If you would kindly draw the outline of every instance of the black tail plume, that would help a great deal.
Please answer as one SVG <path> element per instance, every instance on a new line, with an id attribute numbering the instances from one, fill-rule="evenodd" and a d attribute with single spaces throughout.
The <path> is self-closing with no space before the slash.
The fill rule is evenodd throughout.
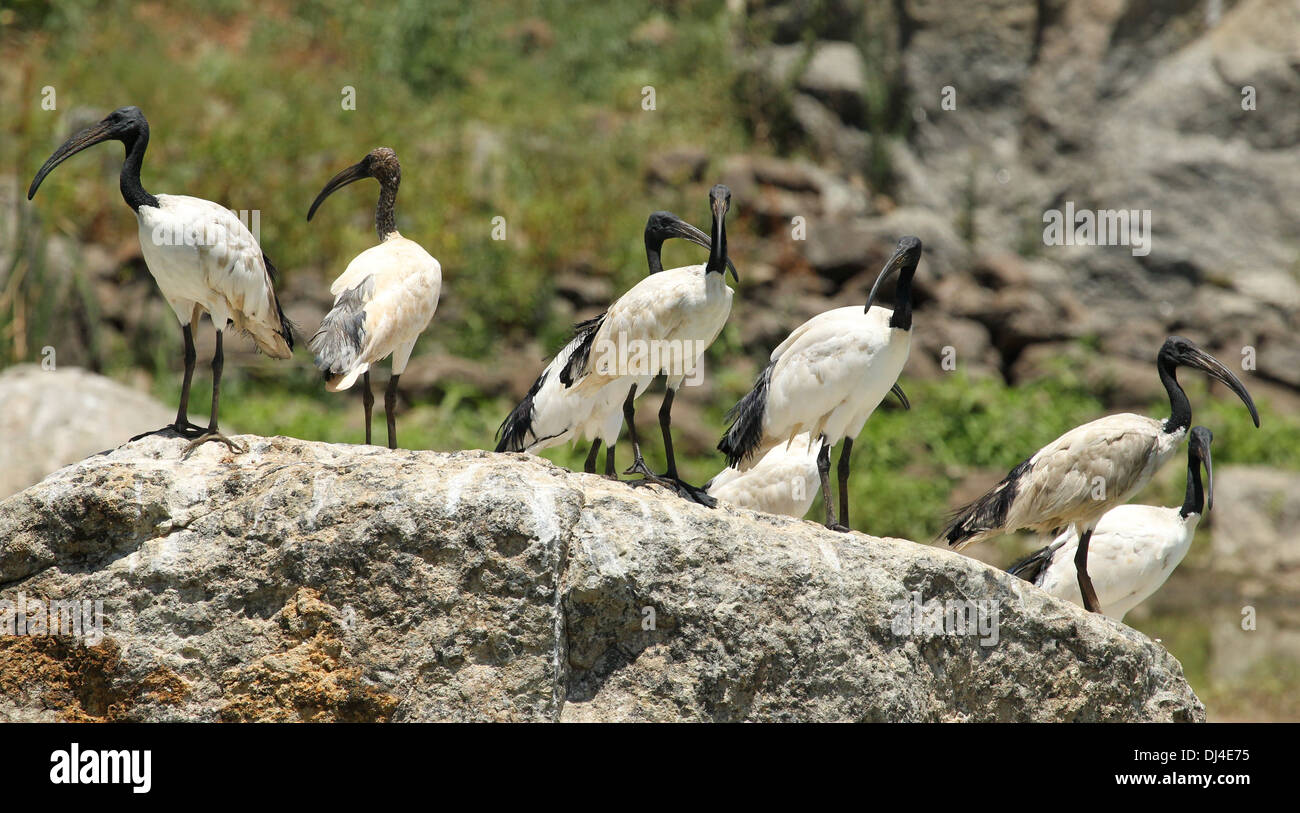
<path id="1" fill-rule="evenodd" d="M 771 375 L 775 362 L 771 362 L 758 376 L 752 389 L 726 414 L 725 419 L 731 424 L 716 447 L 727 456 L 728 465 L 735 467 L 752 455 L 760 446 L 763 435 L 762 427 Z"/>
<path id="2" fill-rule="evenodd" d="M 579 340 L 579 344 L 573 351 L 560 373 L 560 381 L 568 388 L 585 373 L 595 337 L 607 313 L 601 314 L 574 326 L 574 338 Z"/>

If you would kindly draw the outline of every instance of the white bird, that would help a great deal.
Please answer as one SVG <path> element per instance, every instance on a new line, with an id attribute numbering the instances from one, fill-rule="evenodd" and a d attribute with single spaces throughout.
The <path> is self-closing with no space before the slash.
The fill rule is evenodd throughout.
<path id="1" fill-rule="evenodd" d="M 788 443 L 801 432 L 825 439 L 817 461 L 828 529 L 843 531 L 849 530 L 848 482 L 853 441 L 881 401 L 892 391 L 909 355 L 912 321 L 911 283 L 922 252 L 921 242 L 915 237 L 903 237 L 879 275 L 864 307 L 849 306 L 822 313 L 805 322 L 772 352 L 769 364 L 760 374 L 754 386 L 726 416 L 732 423 L 718 445 L 730 464 L 743 470 L 775 444 Z M 840 509 L 838 522 L 834 516 L 829 481 L 830 449 L 843 440 L 838 469 Z M 883 281 L 898 272 L 894 310 L 872 305 Z"/>
<path id="2" fill-rule="evenodd" d="M 678 475 L 671 434 L 671 410 L 676 390 L 696 371 L 701 356 L 722 330 L 730 312 L 733 290 L 725 284 L 724 273 L 729 268 L 725 224 L 731 192 L 720 183 L 710 190 L 712 220 L 710 256 L 706 264 L 677 268 L 648 276 L 615 301 L 601 318 L 587 343 L 575 349 L 560 374 L 561 382 L 585 399 L 609 388 L 623 396 L 623 412 L 633 446 L 634 462 L 626 473 L 640 472 L 644 477 L 632 485 L 651 483 L 664 485 L 684 497 L 711 507 L 717 502 L 703 490 L 682 481 Z M 663 476 L 650 472 L 643 459 L 635 426 L 633 404 L 636 394 L 660 374 L 666 375 L 666 391 L 659 413 L 668 467 Z"/>
<path id="3" fill-rule="evenodd" d="M 805 515 L 815 499 L 819 484 L 818 459 L 823 442 L 821 438 L 814 438 L 807 433 L 801 433 L 788 444 L 777 444 L 752 466 L 744 471 L 734 467 L 725 468 L 704 486 L 707 494 L 738 507 L 801 518 Z"/>
<path id="4" fill-rule="evenodd" d="M 1245 403 L 1257 428 L 1260 420 L 1254 404 L 1243 384 L 1220 362 L 1183 337 L 1168 336 L 1157 355 L 1157 370 L 1170 400 L 1171 416 L 1164 421 L 1130 413 L 1113 414 L 1072 429 L 1015 467 L 1001 482 L 980 498 L 956 511 L 940 536 L 958 550 L 997 535 L 1023 528 L 1053 535 L 1072 524 L 1081 538 L 1074 555 L 1079 585 L 1085 608 L 1096 613 L 1102 610 L 1088 572 L 1088 547 L 1097 522 L 1111 509 L 1128 501 L 1148 483 L 1154 473 L 1174 454 L 1187 436 L 1192 417 L 1191 404 L 1175 377 L 1178 366 L 1197 368 L 1228 386 Z"/>
<path id="5" fill-rule="evenodd" d="M 605 476 L 615 478 L 615 446 L 622 427 L 623 417 L 621 409 L 624 391 L 616 385 L 608 386 L 589 396 L 565 387 L 559 376 L 575 351 L 591 342 L 603 318 L 603 314 L 576 326 L 575 335 L 540 374 L 524 398 L 505 419 L 498 430 L 499 441 L 495 451 L 536 454 L 540 450 L 579 440 L 592 443 L 584 468 L 587 473 L 594 473 L 596 457 L 603 442 L 606 447 Z M 649 275 L 662 272 L 661 250 L 665 240 L 681 237 L 705 248 L 712 247 L 709 236 L 670 212 L 661 211 L 650 214 L 643 234 Z M 640 396 L 649 380 L 647 376 L 637 388 L 636 397 Z"/>
<path id="6" fill-rule="evenodd" d="M 1190 430 L 1186 495 L 1181 508 L 1172 508 L 1131 504 L 1119 506 L 1105 514 L 1094 529 L 1089 552 L 1089 569 L 1095 589 L 1108 617 L 1121 622 L 1128 612 L 1154 594 L 1164 583 L 1188 552 L 1203 511 L 1213 507 L 1213 476 L 1210 449 L 1212 434 L 1206 427 L 1197 426 Z M 1055 597 L 1083 606 L 1074 559 L 1080 538 L 1072 528 L 1059 535 L 1051 544 L 1012 566 L 1008 572 L 1031 582 Z M 1206 476 L 1204 489 L 1199 472 L 1203 464 Z"/>
<path id="7" fill-rule="evenodd" d="M 30 201 L 45 177 L 67 158 L 98 143 L 115 139 L 123 144 L 126 153 L 120 176 L 120 192 L 137 216 L 142 253 L 149 270 L 183 329 L 185 370 L 176 422 L 160 431 L 171 430 L 184 437 L 193 438 L 188 449 L 208 441 L 221 441 L 233 450 L 239 448 L 218 430 L 220 383 L 224 364 L 223 335 L 228 325 L 251 336 L 259 350 L 274 358 L 287 360 L 292 354 L 292 330 L 273 289 L 274 268 L 247 227 L 228 209 L 210 201 L 182 195 L 151 195 L 141 185 L 140 170 L 149 139 L 149 126 L 140 108 L 129 106 L 118 109 L 98 123 L 71 136 L 41 167 L 28 190 Z M 189 395 L 196 357 L 192 330 L 202 311 L 208 313 L 216 331 L 210 423 L 206 429 L 190 423 L 187 416 Z"/>
<path id="8" fill-rule="evenodd" d="M 398 384 L 417 340 L 433 318 L 439 299 L 442 281 L 440 263 L 418 244 L 400 235 L 395 226 L 395 202 L 401 175 L 399 160 L 393 150 L 383 147 L 371 151 L 360 162 L 339 172 L 323 188 L 312 204 L 307 217 L 309 222 L 324 199 L 339 188 L 365 178 L 375 178 L 381 187 L 374 219 L 380 243 L 356 256 L 329 288 L 335 300 L 309 345 L 332 393 L 349 389 L 361 377 L 367 445 L 371 443 L 372 397 L 369 368 L 391 354 L 391 375 L 384 395 L 389 448 L 397 448 L 395 412 Z"/>

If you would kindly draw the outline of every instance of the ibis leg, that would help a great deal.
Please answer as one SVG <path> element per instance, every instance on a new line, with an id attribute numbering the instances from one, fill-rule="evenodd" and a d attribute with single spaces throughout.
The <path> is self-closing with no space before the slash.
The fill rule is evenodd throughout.
<path id="1" fill-rule="evenodd" d="M 589 453 L 585 461 L 584 468 L 584 473 L 595 473 L 596 462 L 599 451 L 603 441 L 597 437 L 593 442 L 590 448 Z"/>
<path id="2" fill-rule="evenodd" d="M 187 324 L 182 326 L 184 345 L 184 371 L 181 394 L 176 418 L 174 423 L 161 429 L 143 433 L 129 439 L 134 441 L 147 436 L 170 430 L 183 437 L 196 437 L 204 432 L 203 428 L 188 421 L 188 406 L 193 375 L 197 357 L 191 325 Z"/>
<path id="3" fill-rule="evenodd" d="M 216 332 L 216 341 L 214 354 L 211 366 L 213 380 L 212 387 L 211 416 L 206 432 L 189 443 L 182 454 L 187 454 L 200 445 L 212 441 L 224 443 L 232 451 L 239 452 L 244 450 L 220 432 L 218 426 L 219 420 L 220 386 L 224 365 L 223 338 L 223 331 L 219 328 Z"/>
<path id="4" fill-rule="evenodd" d="M 372 445 L 372 412 L 374 400 L 369 373 L 368 371 L 363 374 L 363 389 L 362 394 L 365 429 L 365 441 L 366 445 Z"/>
<path id="5" fill-rule="evenodd" d="M 615 448 L 616 444 L 612 443 L 607 445 L 606 449 L 605 478 L 617 480 L 617 475 L 615 465 Z"/>
<path id="6" fill-rule="evenodd" d="M 623 405 L 624 420 L 628 428 L 630 438 L 633 448 L 634 462 L 623 474 L 640 473 L 650 475 L 649 470 L 644 461 L 640 450 L 639 441 L 635 425 L 634 415 L 635 383 L 630 388 Z"/>
<path id="7" fill-rule="evenodd" d="M 1091 612 L 1100 613 L 1101 609 L 1092 581 L 1087 569 L 1088 548 L 1093 531 L 1091 527 L 1083 531 L 1080 537 L 1074 560 L 1078 584 L 1084 603 L 1084 608 Z"/>
<path id="8" fill-rule="evenodd" d="M 716 506 L 716 500 L 701 489 L 683 481 L 678 477 L 671 435 L 671 410 L 675 392 L 671 387 L 666 392 L 659 413 L 660 424 L 663 437 L 668 464 L 667 472 L 662 475 L 655 474 L 649 470 L 640 454 L 634 430 L 632 434 L 637 461 L 625 473 L 641 473 L 644 479 L 632 482 L 634 486 L 656 484 L 668 488 L 684 498 L 712 508 Z M 630 408 L 635 391 L 634 385 L 625 404 L 625 416 Z"/>
<path id="9" fill-rule="evenodd" d="M 400 374 L 392 374 L 385 392 L 385 410 L 387 419 L 388 441 L 388 448 L 397 449 L 397 439 L 395 413 L 398 385 Z"/>
<path id="10" fill-rule="evenodd" d="M 830 448 L 824 441 L 818 456 L 817 463 L 825 513 L 825 527 L 834 530 L 841 530 L 843 526 L 839 526 L 835 519 L 829 474 L 830 468 Z"/>
<path id="11" fill-rule="evenodd" d="M 659 420 L 667 462 L 667 468 L 664 476 L 674 480 L 679 479 L 676 464 L 671 431 L 671 411 L 675 393 L 675 389 L 667 388 L 659 412 Z"/>
<path id="12" fill-rule="evenodd" d="M 853 443 L 852 438 L 844 438 L 838 465 L 839 509 L 839 523 L 846 531 L 849 526 L 849 506 L 848 483 L 850 471 L 850 459 Z"/>

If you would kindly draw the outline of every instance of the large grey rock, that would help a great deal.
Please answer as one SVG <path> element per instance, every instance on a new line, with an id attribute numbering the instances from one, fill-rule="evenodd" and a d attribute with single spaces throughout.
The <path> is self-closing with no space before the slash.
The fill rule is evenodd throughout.
<path id="1" fill-rule="evenodd" d="M 13 366 L 0 374 L 0 497 L 8 496 L 36 482 L 57 469 L 122 442 L 135 435 L 171 423 L 176 413 L 145 393 L 86 370 L 68 366 L 45 371 L 39 364 Z"/>
<path id="2" fill-rule="evenodd" d="M 1282 470 L 1264 466 L 1233 465 L 1216 470 L 1212 539 L 1213 565 L 1216 570 L 1273 585 L 1288 583 L 1294 587 L 1300 584 L 1300 472 Z"/>
<path id="3" fill-rule="evenodd" d="M 65 637 L 0 637 L 0 719 L 283 720 L 1201 720 L 1205 713 L 1169 652 L 1126 626 L 1089 614 L 970 558 L 901 540 L 831 533 L 812 523 L 729 508 L 705 509 L 668 495 L 565 471 L 543 460 L 481 452 L 412 452 L 244 436 L 245 455 L 209 443 L 180 460 L 181 441 L 151 437 L 67 468 L 0 504 L 0 598 L 103 599 L 106 638 L 86 648 Z M 925 599 L 997 601 L 997 636 L 915 635 L 894 625 L 898 602 L 915 592 Z"/>

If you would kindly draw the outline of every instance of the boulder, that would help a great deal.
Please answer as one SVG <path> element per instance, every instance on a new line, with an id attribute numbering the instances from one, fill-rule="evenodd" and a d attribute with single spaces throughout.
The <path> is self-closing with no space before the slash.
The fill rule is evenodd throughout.
<path id="1" fill-rule="evenodd" d="M 248 720 L 637 720 L 786 721 L 1202 720 L 1205 712 L 1167 650 L 1126 626 L 1079 610 L 972 558 L 902 540 L 830 532 L 813 523 L 720 506 L 713 511 L 658 491 L 565 471 L 540 458 L 484 452 L 415 452 L 241 435 L 244 455 L 210 443 L 181 459 L 182 441 L 154 436 L 66 468 L 0 505 L 0 601 L 102 601 L 102 624 L 75 635 L 0 636 L 0 720 Z M 985 602 L 985 629 L 911 627 L 913 600 Z"/>

